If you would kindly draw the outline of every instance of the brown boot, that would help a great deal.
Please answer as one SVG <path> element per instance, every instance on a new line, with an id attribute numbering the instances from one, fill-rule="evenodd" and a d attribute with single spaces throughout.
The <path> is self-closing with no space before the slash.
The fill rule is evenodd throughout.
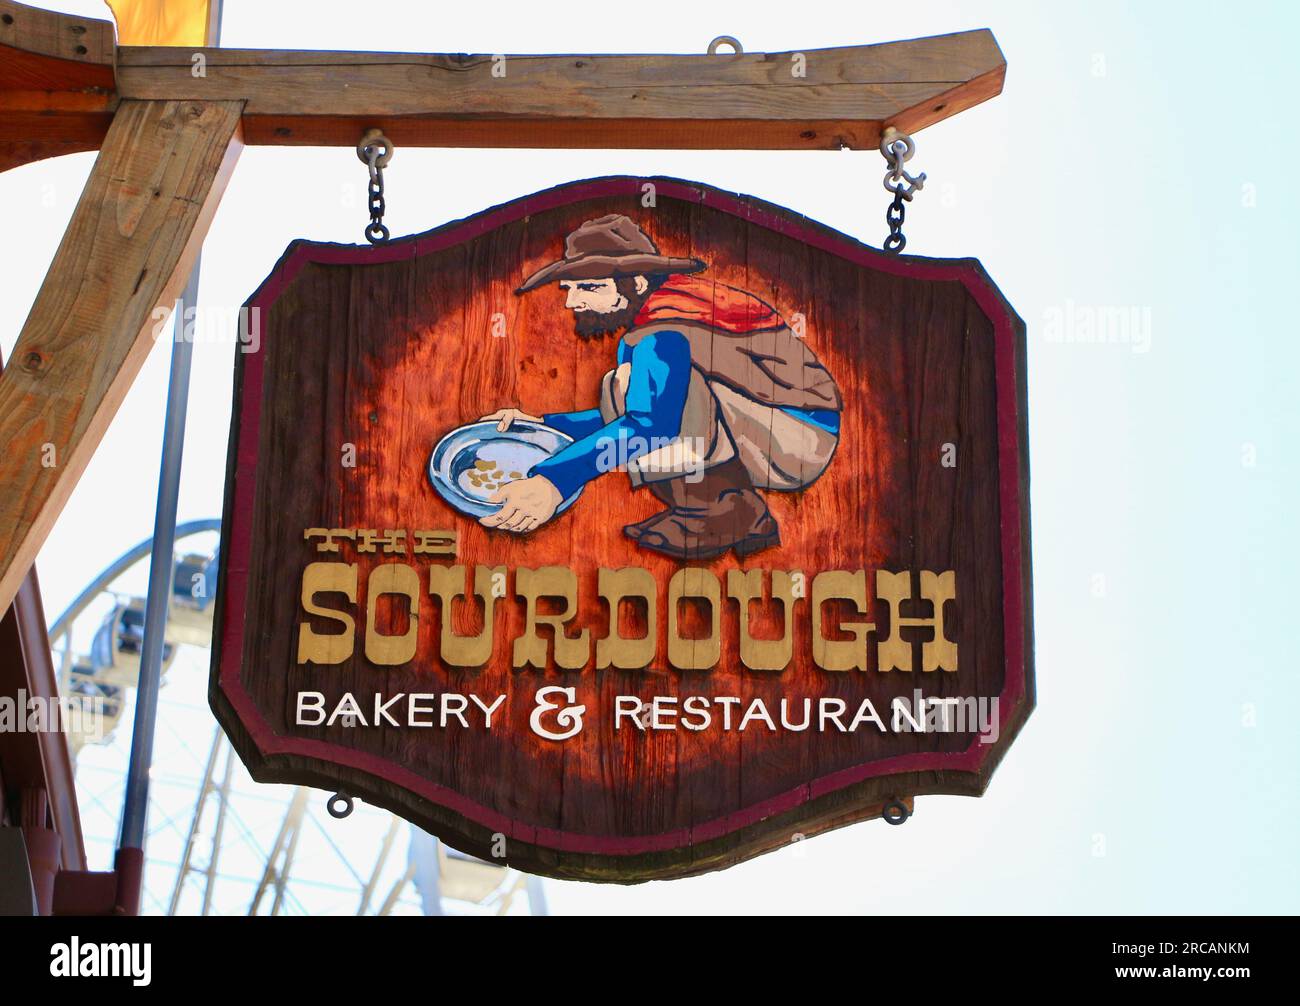
<path id="1" fill-rule="evenodd" d="M 674 495 L 671 488 L 671 483 L 663 481 L 656 481 L 647 484 L 650 491 L 664 503 L 668 505 L 668 509 L 661 511 L 642 521 L 628 525 L 623 528 L 625 534 L 634 540 L 638 540 L 643 532 L 658 523 L 670 514 L 674 501 Z"/>
<path id="2" fill-rule="evenodd" d="M 684 477 L 652 485 L 656 490 L 660 484 L 671 490 L 672 505 L 670 510 L 638 525 L 637 541 L 640 546 L 680 560 L 713 558 L 733 548 L 740 558 L 780 543 L 778 526 L 738 458 L 704 472 L 702 479 L 692 483 Z"/>

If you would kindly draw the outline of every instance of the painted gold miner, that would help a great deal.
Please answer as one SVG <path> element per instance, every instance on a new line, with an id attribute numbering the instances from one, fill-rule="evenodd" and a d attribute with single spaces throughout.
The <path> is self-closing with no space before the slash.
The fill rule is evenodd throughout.
<path id="1" fill-rule="evenodd" d="M 779 528 L 758 490 L 797 491 L 807 487 L 827 469 L 838 441 L 842 402 L 836 382 L 776 310 L 749 292 L 695 275 L 708 267 L 700 259 L 665 256 L 630 217 L 613 213 L 584 223 L 566 238 L 564 257 L 533 273 L 516 292 L 520 295 L 554 282 L 564 291 L 578 338 L 590 342 L 619 333 L 616 366 L 602 380 L 598 409 L 535 416 L 510 407 L 481 418 L 498 420 L 503 431 L 516 419 L 542 422 L 573 437 L 575 443 L 532 467 L 524 478 L 504 484 L 491 498 L 502 509 L 480 520 L 484 525 L 518 533 L 528 533 L 551 519 L 560 503 L 584 484 L 612 470 L 626 470 L 634 488 L 648 487 L 667 507 L 662 512 L 623 529 L 640 546 L 680 560 L 713 558 L 731 549 L 740 557 L 780 544 Z"/>

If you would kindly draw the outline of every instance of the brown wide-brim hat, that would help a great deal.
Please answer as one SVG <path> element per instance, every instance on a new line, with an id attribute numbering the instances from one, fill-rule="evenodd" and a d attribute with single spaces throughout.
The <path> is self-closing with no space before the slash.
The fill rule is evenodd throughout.
<path id="1" fill-rule="evenodd" d="M 584 223 L 566 237 L 564 257 L 533 273 L 515 292 L 521 294 L 547 283 L 563 280 L 599 279 L 642 274 L 687 273 L 703 270 L 708 266 L 702 260 L 661 255 L 656 245 L 629 217 L 619 214 L 612 214 Z"/>

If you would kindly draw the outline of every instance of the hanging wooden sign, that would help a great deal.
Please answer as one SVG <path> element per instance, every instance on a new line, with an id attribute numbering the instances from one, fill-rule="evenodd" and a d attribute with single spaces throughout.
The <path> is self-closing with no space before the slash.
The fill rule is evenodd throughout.
<path id="1" fill-rule="evenodd" d="M 783 208 L 680 179 L 615 177 L 566 184 L 417 236 L 374 248 L 295 242 L 250 302 L 236 377 L 210 701 L 255 779 L 321 785 L 389 807 L 463 850 L 554 877 L 629 882 L 697 874 L 865 817 L 906 818 L 916 794 L 980 794 L 1033 706 L 1024 328 L 976 261 L 888 256 Z"/>

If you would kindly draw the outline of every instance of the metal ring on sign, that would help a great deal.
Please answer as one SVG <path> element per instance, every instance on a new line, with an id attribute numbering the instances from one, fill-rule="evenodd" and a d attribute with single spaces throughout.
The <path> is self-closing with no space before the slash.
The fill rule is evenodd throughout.
<path id="1" fill-rule="evenodd" d="M 910 160 L 915 152 L 915 143 L 911 136 L 891 127 L 883 132 L 879 150 L 892 164 L 896 162 L 900 165 Z M 904 148 L 901 152 L 894 149 L 894 143 L 902 143 Z"/>
<path id="2" fill-rule="evenodd" d="M 735 55 L 743 54 L 743 47 L 737 38 L 727 35 L 722 36 L 718 36 L 709 43 L 707 50 L 708 55 L 716 55 L 719 44 L 727 44 L 733 47 Z"/>
<path id="3" fill-rule="evenodd" d="M 327 802 L 327 812 L 336 819 L 342 819 L 350 816 L 354 808 L 354 798 L 341 793 L 334 793 Z"/>
<path id="4" fill-rule="evenodd" d="M 386 166 L 391 159 L 393 152 L 393 145 L 380 129 L 372 128 L 365 133 L 357 146 L 357 156 L 364 163 L 371 163 L 367 150 L 373 147 L 382 147 L 382 152 L 375 160 L 375 164 L 381 168 Z"/>
<path id="5" fill-rule="evenodd" d="M 905 823 L 911 815 L 906 805 L 899 800 L 892 800 L 885 804 L 882 810 L 882 817 L 888 823 L 896 826 Z"/>

